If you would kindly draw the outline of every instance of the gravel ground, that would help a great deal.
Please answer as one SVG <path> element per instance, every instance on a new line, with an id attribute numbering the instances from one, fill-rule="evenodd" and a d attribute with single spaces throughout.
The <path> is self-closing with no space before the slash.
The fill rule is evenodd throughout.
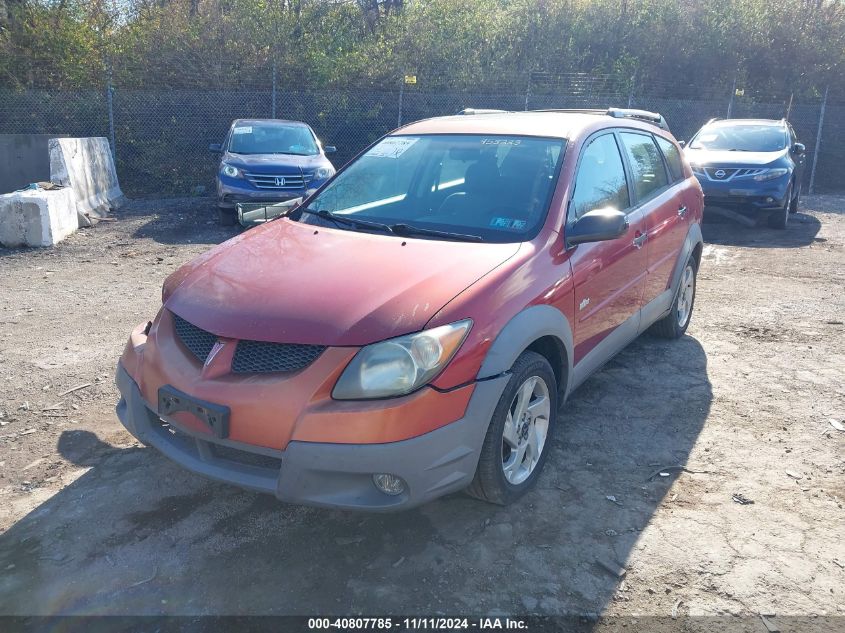
<path id="1" fill-rule="evenodd" d="M 845 421 L 845 197 L 807 197 L 785 232 L 707 221 L 695 316 L 687 336 L 673 343 L 642 336 L 577 391 L 563 409 L 562 422 L 538 488 L 513 508 L 498 508 L 457 494 L 401 515 L 375 516 L 289 506 L 184 472 L 122 430 L 114 414 L 113 368 L 132 326 L 155 315 L 162 279 L 180 264 L 235 232 L 214 224 L 209 200 L 134 201 L 109 221 L 79 232 L 52 250 L 0 251 L 0 614 L 184 614 L 505 613 L 641 615 L 845 615 L 845 433 L 834 428 Z M 625 567 L 624 579 L 610 573 L 604 566 Z"/>

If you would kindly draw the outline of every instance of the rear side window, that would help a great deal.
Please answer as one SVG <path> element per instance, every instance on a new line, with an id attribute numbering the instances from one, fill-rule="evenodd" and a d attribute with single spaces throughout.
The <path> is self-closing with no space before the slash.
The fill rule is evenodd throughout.
<path id="1" fill-rule="evenodd" d="M 672 181 L 676 182 L 683 179 L 683 173 L 682 161 L 680 153 L 675 145 L 669 141 L 663 138 L 658 136 L 656 140 L 666 160 Z"/>
<path id="2" fill-rule="evenodd" d="M 572 201 L 572 208 L 577 218 L 592 210 L 609 207 L 622 211 L 630 206 L 629 192 L 622 160 L 613 134 L 605 134 L 591 141 L 581 156 L 575 181 L 575 189 Z"/>
<path id="3" fill-rule="evenodd" d="M 622 132 L 620 136 L 632 169 L 634 180 L 634 185 L 638 201 L 641 202 L 648 198 L 655 192 L 668 184 L 667 176 L 662 159 L 652 137 L 648 135 Z"/>

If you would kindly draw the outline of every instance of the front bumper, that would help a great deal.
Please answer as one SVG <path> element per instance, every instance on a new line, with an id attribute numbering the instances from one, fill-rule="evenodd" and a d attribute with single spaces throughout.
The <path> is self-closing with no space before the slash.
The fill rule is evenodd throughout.
<path id="1" fill-rule="evenodd" d="M 225 209 L 235 209 L 238 203 L 266 203 L 281 202 L 292 199 L 305 196 L 307 191 L 315 190 L 324 184 L 327 179 L 316 179 L 308 181 L 304 187 L 280 190 L 267 190 L 255 189 L 245 179 L 218 176 L 217 185 L 217 191 L 218 207 Z"/>
<path id="2" fill-rule="evenodd" d="M 773 211 L 782 209 L 786 201 L 787 192 L 790 180 L 790 174 L 776 179 L 759 183 L 747 179 L 722 182 L 714 181 L 696 174 L 705 196 L 705 205 L 719 206 L 751 211 Z"/>
<path id="3" fill-rule="evenodd" d="M 335 508 L 377 511 L 389 511 L 410 508 L 466 487 L 472 480 L 489 422 L 509 376 L 504 375 L 477 383 L 464 416 L 456 421 L 414 438 L 381 444 L 343 444 L 291 441 L 283 451 L 270 449 L 196 433 L 170 420 L 164 423 L 158 414 L 144 399 L 138 386 L 120 362 L 115 376 L 121 397 L 116 409 L 120 422 L 141 442 L 157 449 L 169 458 L 187 469 L 210 478 L 260 492 L 269 493 L 286 502 Z M 379 492 L 371 480 L 374 473 L 389 473 L 401 477 L 406 483 L 405 491 L 396 497 Z"/>

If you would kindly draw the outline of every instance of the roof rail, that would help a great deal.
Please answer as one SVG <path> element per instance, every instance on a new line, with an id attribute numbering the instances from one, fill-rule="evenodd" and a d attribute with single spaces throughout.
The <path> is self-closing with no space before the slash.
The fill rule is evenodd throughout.
<path id="1" fill-rule="evenodd" d="M 705 125 L 708 125 L 716 121 L 722 120 L 722 117 L 713 117 L 707 121 Z"/>
<path id="2" fill-rule="evenodd" d="M 497 114 L 508 113 L 511 111 L 496 109 L 488 109 L 470 108 L 466 108 L 458 112 L 458 115 L 466 115 L 489 114 Z"/>
<path id="3" fill-rule="evenodd" d="M 658 113 L 643 110 L 620 108 L 610 108 L 605 112 L 610 116 L 616 118 L 628 118 L 650 122 L 665 130 L 670 130 L 663 116 Z"/>
<path id="4" fill-rule="evenodd" d="M 607 114 L 609 110 L 605 109 L 574 108 L 569 109 L 563 108 L 553 108 L 551 109 L 545 109 L 531 110 L 531 112 L 541 112 L 574 113 L 597 114 Z"/>

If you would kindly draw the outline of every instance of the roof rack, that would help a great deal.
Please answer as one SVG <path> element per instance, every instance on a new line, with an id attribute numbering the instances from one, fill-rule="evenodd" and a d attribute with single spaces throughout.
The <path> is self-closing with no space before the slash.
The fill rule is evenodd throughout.
<path id="1" fill-rule="evenodd" d="M 546 109 L 532 110 L 528 112 L 574 113 L 605 115 L 617 118 L 625 118 L 634 119 L 651 123 L 660 128 L 668 131 L 669 128 L 663 116 L 658 113 L 643 110 L 623 108 L 591 109 Z M 491 109 L 465 108 L 457 114 L 462 115 L 493 114 L 514 113 L 514 111 Z"/>
<path id="2" fill-rule="evenodd" d="M 665 130 L 669 130 L 668 126 L 663 116 L 658 113 L 643 110 L 619 108 L 609 108 L 606 113 L 610 116 L 616 118 L 628 118 L 650 122 Z"/>
<path id="3" fill-rule="evenodd" d="M 605 109 L 550 109 L 534 110 L 534 112 L 545 112 L 578 113 L 605 115 L 617 118 L 627 118 L 639 120 L 651 123 L 665 130 L 669 130 L 668 126 L 664 118 L 658 113 L 642 110 L 622 108 L 609 108 Z"/>
<path id="4" fill-rule="evenodd" d="M 495 114 L 510 113 L 510 111 L 497 109 L 489 109 L 469 108 L 465 108 L 458 112 L 458 115 L 467 115 L 490 114 Z"/>

